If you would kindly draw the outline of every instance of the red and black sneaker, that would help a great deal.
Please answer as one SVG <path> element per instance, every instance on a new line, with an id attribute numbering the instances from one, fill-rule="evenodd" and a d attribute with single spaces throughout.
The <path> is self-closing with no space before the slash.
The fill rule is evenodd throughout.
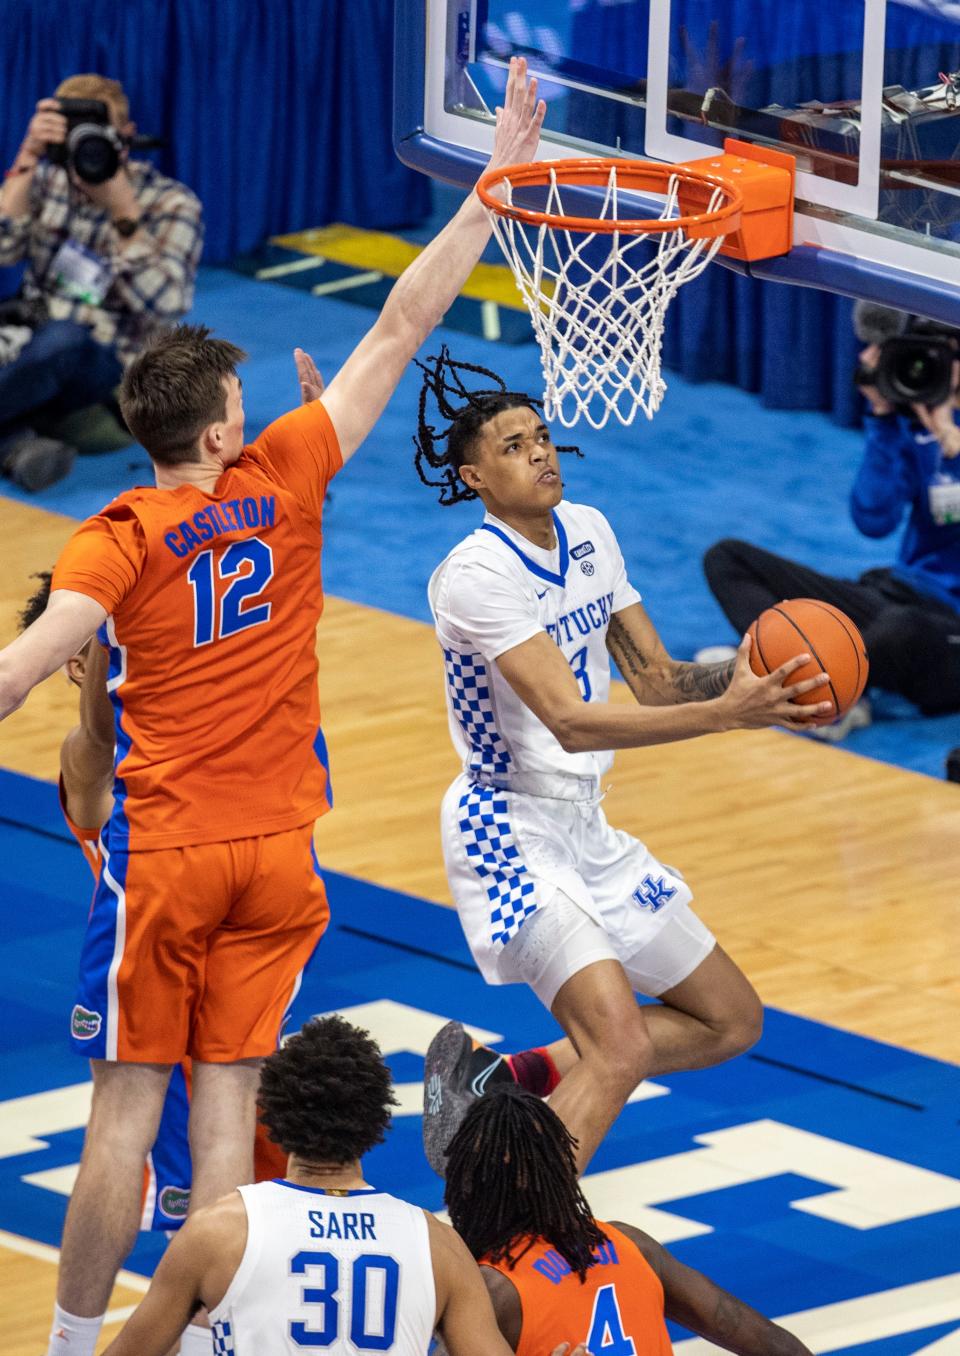
<path id="1" fill-rule="evenodd" d="M 425 1058 L 423 1132 L 424 1151 L 430 1165 L 441 1178 L 445 1176 L 446 1150 L 472 1102 L 483 1095 L 488 1088 L 498 1083 L 516 1083 L 516 1078 L 506 1057 L 472 1039 L 459 1021 L 449 1021 L 430 1042 Z"/>

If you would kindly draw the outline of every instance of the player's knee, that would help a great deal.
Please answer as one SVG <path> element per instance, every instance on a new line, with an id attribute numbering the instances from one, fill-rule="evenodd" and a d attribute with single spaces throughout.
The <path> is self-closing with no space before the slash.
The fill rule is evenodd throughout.
<path id="1" fill-rule="evenodd" d="M 704 554 L 702 563 L 705 576 L 709 582 L 718 577 L 726 575 L 727 569 L 732 560 L 736 558 L 741 544 L 738 540 L 727 538 L 719 541 L 708 547 Z"/>
<path id="2" fill-rule="evenodd" d="M 764 1016 L 762 1003 L 756 993 L 751 989 L 730 1012 L 718 1030 L 719 1056 L 723 1060 L 732 1058 L 748 1051 L 758 1042 L 762 1034 Z"/>
<path id="3" fill-rule="evenodd" d="M 607 1086 L 617 1089 L 626 1098 L 649 1073 L 654 1061 L 654 1048 L 641 1010 L 637 1007 L 633 1013 L 620 1015 L 608 1026 L 612 1037 L 581 1053 L 581 1058 L 593 1065 Z"/>

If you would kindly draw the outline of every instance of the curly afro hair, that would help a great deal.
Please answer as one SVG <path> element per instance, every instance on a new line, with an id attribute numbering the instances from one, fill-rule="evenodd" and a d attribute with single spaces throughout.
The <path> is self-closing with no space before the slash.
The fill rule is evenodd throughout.
<path id="1" fill-rule="evenodd" d="M 37 572 L 30 577 L 39 580 L 40 584 L 19 615 L 19 628 L 21 632 L 31 625 L 42 615 L 48 605 L 52 578 L 52 572 Z"/>
<path id="2" fill-rule="evenodd" d="M 308 1163 L 349 1163 L 359 1159 L 383 1139 L 391 1118 L 390 1106 L 397 1105 L 390 1074 L 377 1045 L 368 1032 L 353 1026 L 337 1014 L 312 1019 L 263 1063 L 258 1100 L 258 1112 L 270 1138 L 285 1151 Z"/>

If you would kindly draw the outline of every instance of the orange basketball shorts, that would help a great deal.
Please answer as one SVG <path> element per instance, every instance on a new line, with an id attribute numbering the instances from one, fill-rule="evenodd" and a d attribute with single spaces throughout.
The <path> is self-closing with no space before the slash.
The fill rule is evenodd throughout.
<path id="1" fill-rule="evenodd" d="M 71 1038 L 77 1052 L 91 1058 L 150 1063 L 176 1063 L 186 1055 L 202 1061 L 224 1063 L 267 1055 L 276 1049 L 283 1017 L 299 986 L 300 977 L 330 919 L 326 893 L 313 848 L 312 823 L 286 832 L 213 844 L 133 852 L 117 847 L 105 857 L 82 949 L 77 1000 L 71 1015 Z"/>

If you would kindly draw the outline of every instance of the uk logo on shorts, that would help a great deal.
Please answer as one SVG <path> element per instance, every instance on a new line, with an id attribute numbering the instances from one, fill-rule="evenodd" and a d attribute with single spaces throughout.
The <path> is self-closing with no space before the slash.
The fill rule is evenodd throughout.
<path id="1" fill-rule="evenodd" d="M 102 1016 L 98 1013 L 87 1009 L 76 1003 L 71 1014 L 71 1035 L 78 1040 L 91 1040 L 99 1034 L 102 1024 Z"/>
<path id="2" fill-rule="evenodd" d="M 643 879 L 642 883 L 633 893 L 632 897 L 642 908 L 646 908 L 654 913 L 677 894 L 677 886 L 668 886 L 664 877 L 653 878 L 649 873 Z"/>

